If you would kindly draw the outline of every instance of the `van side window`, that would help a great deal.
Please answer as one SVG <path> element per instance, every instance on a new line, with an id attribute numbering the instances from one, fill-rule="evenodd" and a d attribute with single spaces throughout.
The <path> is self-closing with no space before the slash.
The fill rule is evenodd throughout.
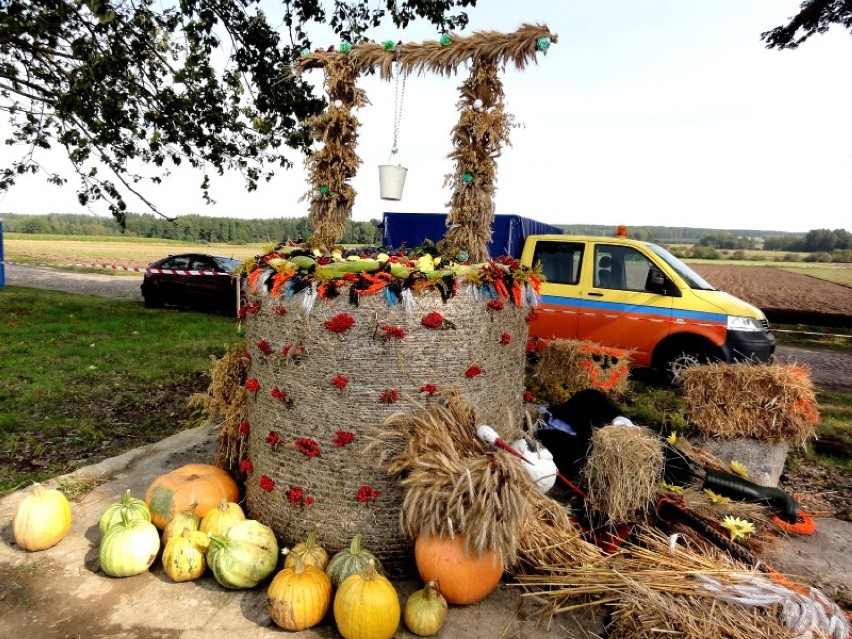
<path id="1" fill-rule="evenodd" d="M 654 266 L 650 260 L 634 248 L 622 246 L 600 244 L 595 247 L 595 263 L 594 286 L 601 288 L 632 291 L 645 291 L 649 272 Z"/>
<path id="2" fill-rule="evenodd" d="M 575 285 L 579 282 L 584 244 L 575 242 L 539 241 L 536 246 L 533 258 L 533 264 L 539 264 L 543 275 L 548 283 Z"/>

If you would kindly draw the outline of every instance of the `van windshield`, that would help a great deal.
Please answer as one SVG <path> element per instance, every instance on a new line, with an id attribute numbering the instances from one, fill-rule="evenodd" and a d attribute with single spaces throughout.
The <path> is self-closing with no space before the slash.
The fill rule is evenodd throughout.
<path id="1" fill-rule="evenodd" d="M 652 244 L 646 244 L 649 248 L 683 278 L 690 288 L 702 290 L 717 290 L 692 269 L 662 247 Z"/>

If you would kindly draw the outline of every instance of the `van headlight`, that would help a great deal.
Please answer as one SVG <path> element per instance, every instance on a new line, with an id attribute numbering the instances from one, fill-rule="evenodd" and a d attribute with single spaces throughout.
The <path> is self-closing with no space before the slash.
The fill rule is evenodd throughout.
<path id="1" fill-rule="evenodd" d="M 727 329 L 731 331 L 754 332 L 763 331 L 763 326 L 760 320 L 751 317 L 735 316 L 728 316 L 727 321 Z"/>

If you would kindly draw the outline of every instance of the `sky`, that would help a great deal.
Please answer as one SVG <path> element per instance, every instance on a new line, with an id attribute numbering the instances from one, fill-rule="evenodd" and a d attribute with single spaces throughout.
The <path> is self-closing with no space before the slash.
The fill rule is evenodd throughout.
<path id="1" fill-rule="evenodd" d="M 785 23 L 798 9 L 801 0 L 535 0 L 478 0 L 463 36 L 479 30 L 513 32 L 524 23 L 544 24 L 559 40 L 524 72 L 508 67 L 503 75 L 506 108 L 518 125 L 498 162 L 496 212 L 522 215 L 553 224 L 647 225 L 805 232 L 817 228 L 852 230 L 852 86 L 847 73 L 852 59 L 852 34 L 838 26 L 790 51 L 766 50 L 759 33 Z M 466 77 L 463 69 L 457 77 L 415 75 L 406 79 L 399 124 L 398 153 L 392 161 L 409 168 L 401 201 L 380 200 L 377 166 L 390 162 L 395 116 L 395 84 L 370 77 L 360 82 L 372 104 L 355 113 L 361 122 L 358 152 L 364 162 L 353 184 L 357 193 L 352 219 L 379 219 L 384 211 L 446 212 L 451 193 L 444 187 L 444 176 L 452 172 L 450 132 L 457 120 L 458 87 Z M 294 152 L 295 167 L 248 194 L 236 175 L 214 180 L 214 205 L 206 205 L 194 186 L 202 176 L 183 172 L 145 192 L 169 216 L 190 213 L 251 218 L 306 216 L 308 203 L 299 201 L 308 188 L 302 159 Z M 105 207 L 83 208 L 77 204 L 75 178 L 65 169 L 70 182 L 60 188 L 29 177 L 0 198 L 0 212 L 33 213 L 66 212 L 107 214 Z M 439 37 L 432 26 L 419 25 L 402 32 L 383 26 L 368 35 L 379 42 L 389 39 L 418 42 Z M 58 156 L 44 158 L 45 165 L 62 170 L 68 160 Z M 321 71 L 310 71 L 306 77 L 320 87 Z M 314 37 L 314 44 L 325 47 L 339 42 Z M 0 161 L 5 163 L 14 149 L 2 147 Z M 130 210 L 145 213 L 144 206 L 129 199 Z"/>

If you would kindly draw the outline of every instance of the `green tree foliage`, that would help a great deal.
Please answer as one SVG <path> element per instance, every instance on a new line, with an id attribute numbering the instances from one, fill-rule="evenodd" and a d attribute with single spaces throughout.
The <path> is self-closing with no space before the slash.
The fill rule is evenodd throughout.
<path id="1" fill-rule="evenodd" d="M 786 49 L 794 49 L 813 35 L 826 32 L 832 24 L 838 24 L 848 29 L 852 29 L 852 3 L 848 0 L 804 0 L 800 6 L 800 11 L 790 19 L 786 25 L 779 26 L 761 34 L 761 38 L 766 44 L 767 48 Z"/>
<path id="2" fill-rule="evenodd" d="M 0 169 L 0 192 L 13 187 L 19 175 L 44 172 L 39 160 L 43 151 L 55 146 L 64 150 L 79 181 L 78 198 L 83 205 L 103 199 L 116 219 L 123 221 L 127 208 L 125 198 L 132 192 L 157 213 L 156 203 L 146 195 L 145 184 L 157 184 L 174 166 L 187 165 L 199 170 L 202 194 L 210 200 L 211 176 L 230 170 L 240 171 L 249 190 L 271 177 L 275 168 L 290 168 L 287 149 L 309 152 L 312 140 L 303 120 L 321 111 L 326 102 L 312 93 L 312 87 L 291 73 L 291 63 L 311 42 L 308 33 L 312 25 L 328 25 L 338 37 L 360 42 L 368 29 L 389 18 L 398 28 L 422 18 L 442 30 L 459 29 L 467 24 L 467 15 L 453 10 L 475 5 L 476 0 L 355 0 L 348 1 L 288 0 L 283 3 L 283 26 L 289 36 L 286 43 L 260 6 L 280 11 L 282 5 L 268 0 L 38 0 L 0 0 L 0 111 L 6 112 L 12 131 L 7 143 L 21 145 L 20 157 Z M 49 182 L 62 185 L 68 178 L 58 173 L 44 173 Z"/>
<path id="3" fill-rule="evenodd" d="M 699 240 L 699 245 L 703 247 L 709 247 L 717 249 L 736 250 L 742 250 L 753 249 L 757 246 L 754 238 L 737 236 L 727 232 L 720 232 L 704 236 Z"/>

